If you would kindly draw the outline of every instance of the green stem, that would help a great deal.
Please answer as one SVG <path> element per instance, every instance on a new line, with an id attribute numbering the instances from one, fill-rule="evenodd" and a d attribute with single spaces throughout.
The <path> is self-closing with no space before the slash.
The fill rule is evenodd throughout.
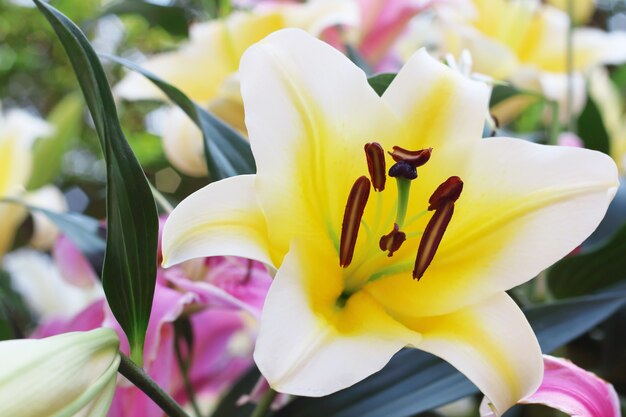
<path id="1" fill-rule="evenodd" d="M 218 0 L 219 4 L 219 17 L 223 18 L 229 15 L 231 11 L 232 8 L 230 0 Z"/>
<path id="2" fill-rule="evenodd" d="M 270 387 L 267 392 L 263 396 L 259 402 L 250 417 L 265 417 L 268 413 L 270 409 L 272 403 L 276 397 L 278 393 Z"/>
<path id="3" fill-rule="evenodd" d="M 567 64 L 567 94 L 566 111 L 568 130 L 569 132 L 576 133 L 576 129 L 573 111 L 574 89 L 573 73 L 574 61 L 573 41 L 574 29 L 574 0 L 567 0 L 567 10 L 569 17 L 569 25 L 567 37 L 567 49 L 566 54 Z"/>
<path id="4" fill-rule="evenodd" d="M 174 341 L 174 345 L 175 353 L 183 381 L 184 388 L 194 412 L 197 417 L 202 417 L 202 413 L 199 407 L 191 382 L 189 378 L 189 365 L 185 363 L 180 347 L 179 340 L 176 338 Z"/>
<path id="5" fill-rule="evenodd" d="M 164 391 L 147 375 L 143 369 L 139 367 L 129 358 L 120 352 L 121 360 L 119 367 L 118 372 L 125 377 L 138 388 L 144 392 L 149 397 L 170 417 L 189 417 L 187 413 Z"/>
<path id="6" fill-rule="evenodd" d="M 551 122 L 549 135 L 548 142 L 551 145 L 558 145 L 558 137 L 561 130 L 561 127 L 559 119 L 559 104 L 557 101 L 547 100 L 546 103 L 550 106 L 552 119 Z"/>

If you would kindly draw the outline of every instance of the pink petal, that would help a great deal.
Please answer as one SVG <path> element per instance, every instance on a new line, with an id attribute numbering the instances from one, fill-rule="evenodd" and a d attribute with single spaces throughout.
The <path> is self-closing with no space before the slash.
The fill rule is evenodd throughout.
<path id="1" fill-rule="evenodd" d="M 621 412 L 618 397 L 612 385 L 601 379 L 594 374 L 578 367 L 568 360 L 544 355 L 545 372 L 542 384 L 535 394 L 521 402 L 528 404 L 543 404 L 559 410 L 574 417 L 621 417 Z"/>
<path id="2" fill-rule="evenodd" d="M 360 49 L 363 55 L 372 63 L 376 63 L 381 60 L 385 56 L 395 39 L 403 32 L 411 18 L 431 5 L 435 0 L 359 0 L 364 34 Z"/>
<path id="3" fill-rule="evenodd" d="M 68 282 L 79 287 L 86 288 L 90 288 L 98 282 L 97 275 L 88 261 L 83 255 L 66 236 L 62 235 L 59 238 L 53 248 L 52 253 L 54 259 L 61 273 L 61 276 Z"/>
<path id="4" fill-rule="evenodd" d="M 100 299 L 88 306 L 75 316 L 69 320 L 63 319 L 57 319 L 42 323 L 38 327 L 31 336 L 31 338 L 42 338 L 68 332 L 92 330 L 101 327 L 105 316 L 105 307 L 104 300 Z"/>
<path id="5" fill-rule="evenodd" d="M 522 404 L 534 404 L 545 405 L 563 412 L 573 417 L 621 417 L 621 411 L 618 396 L 611 384 L 601 379 L 592 373 L 580 368 L 568 360 L 544 355 L 544 365 L 545 371 L 542 383 L 538 390 L 531 396 L 521 401 Z M 491 417 L 495 415 L 489 410 L 486 398 L 480 406 L 481 417 Z"/>
<path id="6" fill-rule="evenodd" d="M 256 317 L 259 316 L 268 290 L 272 280 L 266 269 L 261 263 L 250 261 L 246 259 L 231 257 L 206 258 L 206 273 L 201 277 L 195 277 L 191 280 L 180 267 L 174 267 L 167 270 L 163 273 L 164 278 L 176 288 L 196 294 L 200 303 L 209 308 L 228 308 L 246 311 Z"/>

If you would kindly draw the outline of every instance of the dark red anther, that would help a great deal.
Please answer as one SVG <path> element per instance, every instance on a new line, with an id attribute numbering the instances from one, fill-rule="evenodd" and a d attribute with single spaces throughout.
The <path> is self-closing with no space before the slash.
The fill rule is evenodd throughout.
<path id="1" fill-rule="evenodd" d="M 373 188 L 379 192 L 384 190 L 386 181 L 386 167 L 384 150 L 380 144 L 375 142 L 365 144 L 364 149 L 366 154 L 369 172 Z"/>
<path id="2" fill-rule="evenodd" d="M 347 267 L 351 263 L 364 210 L 368 200 L 370 192 L 370 181 L 366 176 L 361 176 L 356 181 L 352 187 L 350 192 L 344 214 L 342 226 L 340 245 L 340 267 Z"/>
<path id="3" fill-rule="evenodd" d="M 431 263 L 439 246 L 454 212 L 455 201 L 459 198 L 463 188 L 463 182 L 458 176 L 452 176 L 442 183 L 435 191 L 430 198 L 428 210 L 435 210 L 435 212 L 429 221 L 420 242 L 413 272 L 413 278 L 419 281 Z"/>
<path id="4" fill-rule="evenodd" d="M 437 208 L 426 227 L 419 246 L 414 268 L 413 273 L 413 278 L 418 280 L 422 277 L 432 261 L 454 212 L 454 201 L 450 200 L 446 200 L 441 206 Z"/>
<path id="5" fill-rule="evenodd" d="M 448 201 L 452 201 L 454 203 L 459 197 L 463 188 L 463 182 L 458 176 L 452 176 L 441 184 L 430 197 L 428 210 L 437 210 Z"/>
<path id="6" fill-rule="evenodd" d="M 394 252 L 398 250 L 406 239 L 406 234 L 399 230 L 398 224 L 394 223 L 394 228 L 389 234 L 382 236 L 379 242 L 379 246 L 382 251 L 389 251 L 388 257 L 393 257 Z"/>
<path id="7" fill-rule="evenodd" d="M 420 150 L 414 151 L 410 151 L 400 147 L 394 145 L 393 151 L 389 153 L 393 159 L 397 162 L 405 162 L 416 168 L 424 165 L 430 159 L 432 152 L 432 148 L 428 148 Z"/>

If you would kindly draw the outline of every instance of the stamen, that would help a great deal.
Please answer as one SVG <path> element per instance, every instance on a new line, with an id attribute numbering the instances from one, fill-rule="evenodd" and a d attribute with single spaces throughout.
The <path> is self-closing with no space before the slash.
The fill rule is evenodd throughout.
<path id="1" fill-rule="evenodd" d="M 413 271 L 413 278 L 419 281 L 432 261 L 452 216 L 454 209 L 454 202 L 448 200 L 443 206 L 436 210 L 426 227 L 420 243 Z"/>
<path id="2" fill-rule="evenodd" d="M 393 229 L 389 234 L 382 236 L 379 242 L 379 246 L 382 251 L 389 251 L 388 257 L 393 257 L 394 252 L 398 250 L 406 239 L 406 234 L 400 230 L 398 225 L 396 222 Z"/>
<path id="3" fill-rule="evenodd" d="M 343 219 L 340 243 L 340 266 L 345 268 L 350 265 L 353 256 L 359 229 L 364 210 L 368 200 L 370 192 L 370 181 L 366 176 L 361 176 L 355 182 L 350 192 L 345 210 Z"/>
<path id="4" fill-rule="evenodd" d="M 407 150 L 398 146 L 394 146 L 393 151 L 389 153 L 393 159 L 397 162 L 405 162 L 411 165 L 416 168 L 424 165 L 430 159 L 432 152 L 432 148 L 428 148 L 420 150 L 414 151 Z"/>
<path id="5" fill-rule="evenodd" d="M 369 172 L 373 187 L 377 192 L 384 191 L 386 180 L 386 167 L 384 151 L 381 145 L 375 142 L 365 144 L 364 149 L 366 154 Z"/>
<path id="6" fill-rule="evenodd" d="M 454 203 L 459 197 L 463 188 L 463 181 L 457 176 L 450 177 L 439 186 L 432 195 L 429 200 L 429 204 L 428 211 L 436 210 L 447 201 L 450 200 Z"/>
<path id="7" fill-rule="evenodd" d="M 436 189 L 429 200 L 429 205 L 428 210 L 435 210 L 435 212 L 429 221 L 420 242 L 413 272 L 413 278 L 418 280 L 422 277 L 432 261 L 454 212 L 454 207 L 455 201 L 459 198 L 463 188 L 463 181 L 458 177 L 454 176 L 449 178 Z"/>

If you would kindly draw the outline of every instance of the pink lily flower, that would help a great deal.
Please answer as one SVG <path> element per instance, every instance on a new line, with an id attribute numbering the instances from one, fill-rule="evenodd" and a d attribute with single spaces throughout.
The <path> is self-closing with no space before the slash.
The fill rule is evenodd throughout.
<path id="1" fill-rule="evenodd" d="M 543 381 L 535 393 L 520 402 L 522 404 L 536 404 L 549 406 L 573 417 L 621 417 L 620 403 L 616 392 L 611 384 L 601 379 L 592 373 L 580 368 L 568 360 L 544 355 L 544 367 L 545 371 Z M 480 417 L 496 417 L 485 398 L 480 407 Z"/>
<path id="2" fill-rule="evenodd" d="M 259 316 L 271 278 L 262 264 L 235 257 L 218 257 L 195 260 L 169 269 L 158 269 L 154 300 L 144 351 L 144 370 L 182 405 L 189 401 L 174 351 L 175 336 L 173 323 L 179 318 L 185 316 L 189 318 L 194 336 L 192 351 L 183 354 L 192 358 L 189 379 L 196 395 L 203 401 L 215 399 L 251 366 L 253 346 L 256 335 L 255 319 Z M 72 331 L 82 331 L 103 327 L 113 328 L 120 336 L 120 348 L 125 354 L 129 351 L 127 339 L 113 316 L 104 299 L 99 299 L 71 319 L 52 319 L 41 323 L 31 337 L 41 338 Z M 54 251 L 54 256 L 67 282 L 79 287 L 86 288 L 99 284 L 95 273 L 87 261 L 68 239 L 63 238 L 58 241 Z M 142 391 L 120 379 L 108 416 L 163 417 L 163 412 Z"/>

